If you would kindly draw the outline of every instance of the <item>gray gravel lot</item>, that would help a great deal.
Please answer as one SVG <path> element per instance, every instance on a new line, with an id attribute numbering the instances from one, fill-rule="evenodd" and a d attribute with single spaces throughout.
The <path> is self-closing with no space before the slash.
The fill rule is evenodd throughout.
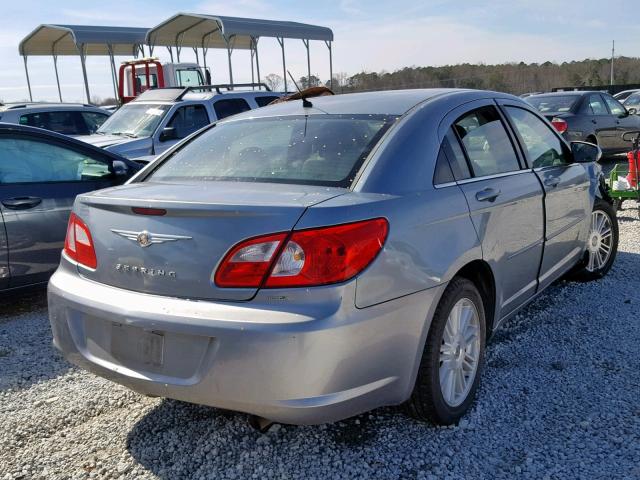
<path id="1" fill-rule="evenodd" d="M 490 343 L 478 401 L 468 416 L 457 427 L 437 428 L 410 420 L 391 407 L 335 424 L 312 427 L 277 426 L 264 436 L 248 427 L 245 415 L 160 399 L 149 399 L 68 365 L 52 347 L 43 293 L 33 294 L 0 306 L 0 479 L 69 478 L 430 478 L 640 479 L 640 222 L 633 202 L 628 202 L 619 214 L 621 233 L 620 251 L 613 269 L 603 281 L 587 284 L 560 282 L 498 332 Z"/>

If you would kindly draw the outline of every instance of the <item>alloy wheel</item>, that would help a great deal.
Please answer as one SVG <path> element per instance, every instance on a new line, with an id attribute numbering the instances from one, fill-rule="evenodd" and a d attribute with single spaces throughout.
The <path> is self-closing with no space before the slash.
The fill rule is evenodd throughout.
<path id="1" fill-rule="evenodd" d="M 606 265 L 611 254 L 612 246 L 612 227 L 611 220 L 608 214 L 601 210 L 596 210 L 592 213 L 591 224 L 591 228 L 589 233 L 587 250 L 588 252 L 588 259 L 586 269 L 590 272 L 598 271 Z"/>
<path id="2" fill-rule="evenodd" d="M 461 298 L 453 307 L 449 313 L 443 334 L 440 351 L 440 358 L 439 377 L 441 390 L 444 400 L 450 407 L 457 407 L 465 401 L 474 382 L 478 368 L 481 344 L 480 337 L 480 325 L 478 312 L 474 303 L 469 298 Z"/>

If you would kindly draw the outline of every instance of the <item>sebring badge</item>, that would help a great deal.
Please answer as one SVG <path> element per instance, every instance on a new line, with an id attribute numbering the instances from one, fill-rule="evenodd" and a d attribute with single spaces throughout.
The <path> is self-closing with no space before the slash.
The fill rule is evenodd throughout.
<path id="1" fill-rule="evenodd" d="M 156 277 L 161 277 L 176 278 L 176 272 L 172 270 L 168 270 L 159 268 L 152 268 L 141 266 L 131 265 L 119 263 L 115 265 L 115 270 L 121 273 L 130 273 L 139 274 L 143 276 Z"/>
<path id="2" fill-rule="evenodd" d="M 145 230 L 145 231 L 138 232 L 123 230 L 111 229 L 112 232 L 127 239 L 138 243 L 142 247 L 147 247 L 154 244 L 158 244 L 180 240 L 186 240 L 193 238 L 189 236 L 173 235 L 151 233 Z"/>

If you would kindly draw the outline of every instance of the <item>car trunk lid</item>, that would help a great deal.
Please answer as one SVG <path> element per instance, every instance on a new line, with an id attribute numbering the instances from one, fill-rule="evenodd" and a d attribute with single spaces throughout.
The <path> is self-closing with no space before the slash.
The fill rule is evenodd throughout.
<path id="1" fill-rule="evenodd" d="M 345 189 L 298 185 L 238 182 L 178 183 L 136 183 L 79 197 L 74 210 L 90 229 L 95 247 L 98 265 L 95 270 L 78 267 L 82 275 L 94 281 L 138 292 L 184 298 L 240 301 L 252 299 L 257 289 L 216 287 L 212 279 L 217 266 L 229 249 L 242 240 L 261 235 L 291 230 L 306 208 L 345 193 Z"/>

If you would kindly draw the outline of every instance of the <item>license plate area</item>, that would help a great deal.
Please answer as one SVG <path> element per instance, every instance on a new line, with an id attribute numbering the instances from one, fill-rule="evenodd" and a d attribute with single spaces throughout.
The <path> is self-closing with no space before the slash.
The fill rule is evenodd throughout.
<path id="1" fill-rule="evenodd" d="M 116 323 L 112 323 L 111 330 L 111 354 L 113 358 L 125 364 L 140 365 L 145 365 L 159 367 L 163 365 L 164 361 L 165 338 L 163 333 L 156 331 L 150 331 L 139 328 Z"/>

